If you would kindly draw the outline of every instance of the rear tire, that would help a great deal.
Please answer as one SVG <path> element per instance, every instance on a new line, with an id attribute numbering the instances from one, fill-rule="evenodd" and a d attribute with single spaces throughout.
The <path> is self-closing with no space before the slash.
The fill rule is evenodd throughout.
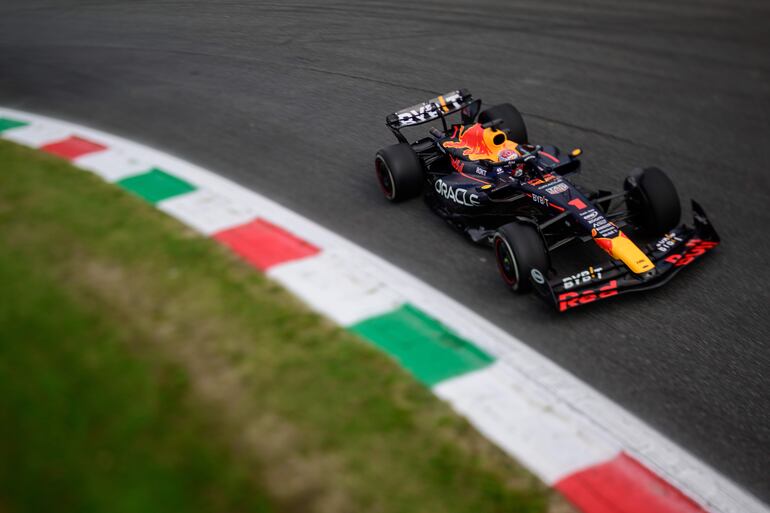
<path id="1" fill-rule="evenodd" d="M 408 143 L 400 143 L 383 148 L 377 152 L 375 159 L 375 169 L 378 182 L 383 193 L 387 199 L 393 202 L 398 202 L 413 198 L 421 193 L 425 180 L 422 162 Z"/>
<path id="2" fill-rule="evenodd" d="M 629 192 L 627 203 L 630 210 L 638 214 L 640 227 L 646 232 L 652 235 L 658 235 L 668 232 L 679 224 L 681 217 L 681 206 L 675 186 L 665 172 L 656 167 L 650 167 L 636 172 L 626 179 L 624 186 Z"/>
<path id="3" fill-rule="evenodd" d="M 512 222 L 499 228 L 493 238 L 493 245 L 498 269 L 503 280 L 510 289 L 517 293 L 526 293 L 532 289 L 530 278 L 545 280 L 545 276 L 549 267 L 549 261 L 547 251 L 543 239 L 535 226 L 521 222 Z"/>
<path id="4" fill-rule="evenodd" d="M 528 133 L 522 116 L 518 110 L 510 103 L 504 103 L 489 108 L 481 112 L 478 118 L 478 122 L 483 124 L 496 119 L 502 119 L 503 123 L 500 125 L 500 129 L 508 131 L 508 139 L 520 144 L 528 144 Z"/>

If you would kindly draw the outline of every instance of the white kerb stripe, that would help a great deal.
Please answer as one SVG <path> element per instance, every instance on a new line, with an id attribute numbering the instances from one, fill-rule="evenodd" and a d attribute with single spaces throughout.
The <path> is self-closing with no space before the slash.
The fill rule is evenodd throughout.
<path id="1" fill-rule="evenodd" d="M 356 254 L 347 250 L 334 249 L 325 251 L 315 256 L 275 266 L 268 271 L 268 275 L 275 279 L 306 302 L 309 306 L 332 319 L 343 326 L 349 326 L 365 319 L 391 311 L 405 302 L 405 298 L 388 285 L 374 263 L 361 258 Z"/>
<path id="2" fill-rule="evenodd" d="M 474 426 L 550 485 L 568 475 L 593 465 L 608 461 L 620 453 L 621 447 L 593 425 L 571 414 L 568 405 L 555 401 L 550 397 L 541 397 L 539 387 L 533 386 L 532 382 L 503 363 L 495 362 L 491 366 L 438 384 L 433 390 L 437 395 L 451 403 L 456 410 L 467 417 Z"/>
<path id="3" fill-rule="evenodd" d="M 153 167 L 152 163 L 138 158 L 132 153 L 120 148 L 111 147 L 106 150 L 81 156 L 73 161 L 77 166 L 92 172 L 100 176 L 105 180 L 109 182 L 113 182 L 134 175 L 149 171 Z"/>
<path id="4" fill-rule="evenodd" d="M 20 144 L 34 148 L 37 148 L 55 141 L 65 139 L 73 135 L 73 131 L 67 128 L 55 125 L 34 123 L 29 125 L 6 130 L 2 133 L 2 137 Z"/>
<path id="5" fill-rule="evenodd" d="M 258 212 L 253 206 L 247 202 L 238 201 L 222 195 L 204 189 L 198 190 L 162 201 L 157 205 L 160 209 L 203 234 L 208 235 L 244 224 L 257 218 Z"/>

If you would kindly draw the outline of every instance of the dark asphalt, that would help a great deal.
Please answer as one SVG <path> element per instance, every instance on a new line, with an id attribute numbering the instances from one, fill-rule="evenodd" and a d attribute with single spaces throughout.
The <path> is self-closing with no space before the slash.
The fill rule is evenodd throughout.
<path id="1" fill-rule="evenodd" d="M 0 6 L 0 104 L 71 119 L 147 143 L 216 170 L 312 218 L 403 267 L 501 325 L 765 500 L 770 503 L 770 374 L 768 239 L 770 108 L 770 3 L 725 0 L 624 2 L 612 0 L 366 2 L 146 1 L 3 0 Z M 626 297 L 559 317 L 534 297 L 513 297 L 501 284 L 488 252 L 465 242 L 417 201 L 396 208 L 383 200 L 373 178 L 372 158 L 378 147 L 393 142 L 383 122 L 385 114 L 457 87 L 466 87 L 490 103 L 512 100 L 525 114 L 533 141 L 585 148 L 584 181 L 590 185 L 618 186 L 631 167 L 654 164 L 670 171 L 684 199 L 694 197 L 701 202 L 724 239 L 722 247 L 660 291 Z"/>

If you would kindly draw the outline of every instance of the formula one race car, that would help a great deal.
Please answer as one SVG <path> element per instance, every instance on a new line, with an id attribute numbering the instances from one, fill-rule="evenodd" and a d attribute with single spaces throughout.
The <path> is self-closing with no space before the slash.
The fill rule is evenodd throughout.
<path id="1" fill-rule="evenodd" d="M 378 151 L 374 160 L 377 179 L 386 199 L 397 202 L 424 194 L 431 209 L 475 242 L 493 247 L 501 279 L 513 291 L 523 293 L 533 289 L 561 311 L 627 292 L 645 290 L 662 285 L 684 267 L 718 245 L 720 239 L 701 207 L 693 200 L 694 227 L 680 224 L 681 210 L 675 186 L 663 171 L 654 167 L 634 171 L 625 179 L 623 191 L 586 190 L 568 179 L 580 170 L 580 148 L 565 154 L 555 147 L 530 144 L 522 115 L 510 103 L 500 104 L 481 111 L 481 101 L 465 90 L 457 90 L 387 116 L 386 123 L 399 142 Z M 432 122 L 428 136 L 409 144 L 401 129 Z M 559 274 L 556 267 L 557 256 L 566 254 L 568 263 L 558 267 L 569 267 L 582 257 L 586 264 Z M 459 123 L 448 123 L 447 117 L 459 112 Z"/>

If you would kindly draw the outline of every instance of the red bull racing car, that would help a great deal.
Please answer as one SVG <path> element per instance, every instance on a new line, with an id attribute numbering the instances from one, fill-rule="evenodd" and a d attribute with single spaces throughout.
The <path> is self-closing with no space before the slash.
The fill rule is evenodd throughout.
<path id="1" fill-rule="evenodd" d="M 378 151 L 375 158 L 376 177 L 386 199 L 397 203 L 423 194 L 432 210 L 477 243 L 492 246 L 503 283 L 518 294 L 534 290 L 561 311 L 628 292 L 645 290 L 662 285 L 683 268 L 717 246 L 720 239 L 699 204 L 692 200 L 693 226 L 680 224 L 681 209 L 677 191 L 668 176 L 656 167 L 635 170 L 625 180 L 621 191 L 588 190 L 573 183 L 571 177 L 580 171 L 580 148 L 565 153 L 553 146 L 530 144 L 522 115 L 508 102 L 481 110 L 481 101 L 473 98 L 467 90 L 457 90 L 386 116 L 386 123 L 399 142 Z M 431 123 L 428 136 L 410 143 L 402 132 L 403 128 Z"/>

